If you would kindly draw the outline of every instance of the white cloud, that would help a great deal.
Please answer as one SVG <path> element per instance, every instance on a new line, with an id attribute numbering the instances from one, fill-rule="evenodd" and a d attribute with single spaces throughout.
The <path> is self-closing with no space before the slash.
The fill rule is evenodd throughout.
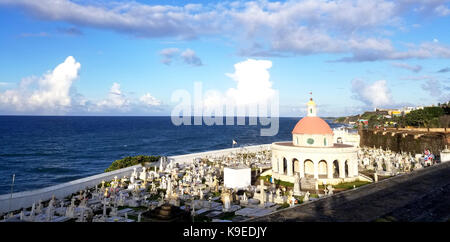
<path id="1" fill-rule="evenodd" d="M 167 65 L 170 65 L 173 61 L 179 57 L 181 58 L 184 63 L 193 66 L 201 66 L 203 65 L 201 59 L 196 55 L 195 51 L 192 50 L 188 48 L 182 52 L 177 48 L 167 48 L 162 50 L 158 53 L 162 56 L 162 58 L 161 62 Z"/>
<path id="2" fill-rule="evenodd" d="M 200 66 L 202 65 L 202 61 L 200 59 L 193 50 L 192 50 L 188 48 L 183 52 L 181 53 L 181 57 L 182 57 L 184 62 L 187 64 L 195 66 Z"/>
<path id="3" fill-rule="evenodd" d="M 167 48 L 162 50 L 158 53 L 164 58 L 160 61 L 163 63 L 167 65 L 170 65 L 174 56 L 179 53 L 179 49 L 177 48 Z"/>
<path id="4" fill-rule="evenodd" d="M 227 105 L 231 108 L 249 108 L 256 107 L 256 105 L 265 105 L 275 97 L 276 92 L 272 87 L 269 70 L 272 66 L 272 62 L 268 60 L 263 60 L 247 59 L 247 60 L 234 64 L 234 73 L 226 73 L 226 75 L 232 79 L 236 86 L 223 92 L 216 90 L 207 90 L 201 98 L 200 97 L 201 102 L 192 104 L 195 105 L 201 104 L 201 106 L 195 108 L 202 108 L 207 113 L 219 110 L 223 111 L 228 110 Z"/>
<path id="5" fill-rule="evenodd" d="M 4 109 L 8 110 L 11 109 L 21 111 L 32 111 L 57 112 L 66 111 L 71 105 L 70 89 L 73 83 L 78 77 L 79 70 L 81 66 L 72 56 L 68 56 L 63 63 L 59 64 L 56 68 L 39 78 L 34 77 L 24 78 L 20 83 L 18 88 L 7 90 L 0 94 L 0 106 Z"/>
<path id="6" fill-rule="evenodd" d="M 236 82 L 236 88 L 230 88 L 226 93 L 227 98 L 234 100 L 238 104 L 245 105 L 263 103 L 274 96 L 276 90 L 272 89 L 272 84 L 270 81 L 270 74 L 268 70 L 272 67 L 272 62 L 268 60 L 262 60 L 248 59 L 248 60 L 240 62 L 234 65 L 235 72 L 227 75 Z"/>
<path id="7" fill-rule="evenodd" d="M 418 65 L 410 65 L 406 63 L 403 63 L 398 62 L 390 64 L 395 67 L 406 69 L 417 73 L 418 72 L 422 70 L 422 66 Z"/>
<path id="8" fill-rule="evenodd" d="M 445 16 L 450 15 L 450 10 L 447 6 L 443 5 L 438 5 L 440 6 L 436 7 L 435 11 L 438 15 L 443 16 Z"/>
<path id="9" fill-rule="evenodd" d="M 369 84 L 361 80 L 356 79 L 352 81 L 352 91 L 354 94 L 353 98 L 363 102 L 367 105 L 374 107 L 379 107 L 392 104 L 392 99 L 391 95 L 390 90 L 387 86 L 386 80 L 380 80 L 373 83 Z"/>
<path id="10" fill-rule="evenodd" d="M 41 77 L 31 77 L 23 78 L 16 88 L 8 89 L 0 93 L 0 113 L 7 114 L 73 114 L 108 113 L 113 114 L 116 112 L 132 112 L 141 113 L 150 110 L 149 108 L 155 107 L 161 105 L 161 101 L 147 93 L 139 98 L 134 98 L 127 95 L 122 91 L 119 83 L 114 82 L 110 88 L 106 99 L 97 101 L 89 99 L 78 93 L 73 85 L 74 81 L 78 79 L 81 65 L 74 57 L 68 56 L 65 61 Z M 0 87 L 4 87 L 8 88 L 13 83 L 5 82 L 0 82 Z"/>
<path id="11" fill-rule="evenodd" d="M 161 105 L 161 101 L 152 96 L 150 93 L 146 93 L 145 95 L 141 96 L 139 100 L 144 104 L 147 106 L 157 106 Z"/>
<path id="12" fill-rule="evenodd" d="M 108 96 L 108 98 L 97 103 L 97 106 L 101 109 L 99 110 L 108 109 L 112 109 L 124 111 L 128 109 L 129 107 L 130 102 L 126 96 L 124 95 L 120 89 L 120 84 L 114 82 L 110 89 Z"/>
<path id="13" fill-rule="evenodd" d="M 334 53 L 351 55 L 337 60 L 346 62 L 359 61 L 394 60 L 417 58 L 450 58 L 450 47 L 436 43 L 418 43 L 404 51 L 398 51 L 387 37 L 387 28 L 401 30 L 408 26 L 405 15 L 412 13 L 419 16 L 432 17 L 447 16 L 449 12 L 446 0 L 403 0 L 399 1 L 379 0 L 339 0 L 321 1 L 305 0 L 281 2 L 261 1 L 212 3 L 206 4 L 188 4 L 184 6 L 156 5 L 134 2 L 116 2 L 102 1 L 93 3 L 80 1 L 59 0 L 57 5 L 53 0 L 0 0 L 0 5 L 19 6 L 35 17 L 55 21 L 65 21 L 78 27 L 85 26 L 112 30 L 141 37 L 155 38 L 160 37 L 173 37 L 187 39 L 220 34 L 236 42 L 240 49 L 239 53 L 249 56 L 292 55 L 305 55 L 319 53 Z M 195 65 L 201 63 L 195 58 L 187 58 L 186 62 Z M 171 64 L 171 57 L 162 61 Z"/>

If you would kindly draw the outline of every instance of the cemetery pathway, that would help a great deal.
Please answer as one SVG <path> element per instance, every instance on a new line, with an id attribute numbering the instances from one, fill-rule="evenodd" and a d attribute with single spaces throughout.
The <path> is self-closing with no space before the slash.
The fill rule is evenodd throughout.
<path id="1" fill-rule="evenodd" d="M 332 196 L 276 212 L 263 217 L 255 218 L 246 221 L 257 222 L 298 222 L 302 221 L 307 222 L 334 222 L 387 221 L 449 221 L 450 217 L 450 162 L 447 162 L 413 172 L 409 174 L 394 177 L 353 190 L 339 193 Z"/>

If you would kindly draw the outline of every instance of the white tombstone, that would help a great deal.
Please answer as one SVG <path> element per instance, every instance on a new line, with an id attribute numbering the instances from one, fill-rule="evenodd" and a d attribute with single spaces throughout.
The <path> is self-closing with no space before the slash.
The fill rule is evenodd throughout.
<path id="1" fill-rule="evenodd" d="M 43 203 L 42 205 L 42 200 L 39 200 L 38 206 L 36 210 L 37 215 L 38 214 L 42 213 Z"/>
<path id="2" fill-rule="evenodd" d="M 248 187 L 251 183 L 251 170 L 249 167 L 243 166 L 236 166 L 232 167 L 225 167 L 224 170 L 224 186 L 227 188 L 232 188 L 236 189 Z"/>
<path id="3" fill-rule="evenodd" d="M 143 181 L 146 181 L 147 179 L 147 174 L 145 165 L 142 169 L 142 172 L 140 174 L 139 179 Z"/>
<path id="4" fill-rule="evenodd" d="M 73 218 L 75 215 L 75 205 L 73 204 L 71 204 L 66 210 L 65 216 L 71 218 Z"/>
<path id="5" fill-rule="evenodd" d="M 231 203 L 230 198 L 229 196 L 224 196 L 224 205 L 223 210 L 224 212 L 229 211 Z"/>
<path id="6" fill-rule="evenodd" d="M 440 161 L 443 162 L 450 162 L 450 151 L 447 146 L 446 144 L 444 151 L 443 149 L 440 153 Z"/>

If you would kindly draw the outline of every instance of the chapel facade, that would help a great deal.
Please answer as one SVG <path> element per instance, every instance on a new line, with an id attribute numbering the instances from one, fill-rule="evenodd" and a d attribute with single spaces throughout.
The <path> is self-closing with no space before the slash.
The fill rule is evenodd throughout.
<path id="1" fill-rule="evenodd" d="M 358 148 L 352 145 L 340 143 L 334 143 L 334 133 L 326 121 L 317 116 L 317 107 L 312 97 L 307 104 L 307 115 L 298 122 L 292 131 L 292 141 L 286 142 L 275 142 L 271 144 L 272 154 L 272 178 L 294 183 L 296 179 L 296 174 L 301 179 L 309 179 L 317 181 L 319 185 L 322 184 L 335 184 L 350 181 L 355 181 L 358 177 L 358 171 L 357 152 Z"/>

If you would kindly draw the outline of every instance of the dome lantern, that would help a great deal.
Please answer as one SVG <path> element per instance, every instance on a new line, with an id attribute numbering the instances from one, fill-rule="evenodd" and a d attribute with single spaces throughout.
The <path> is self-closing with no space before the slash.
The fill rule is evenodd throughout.
<path id="1" fill-rule="evenodd" d="M 313 117 L 317 116 L 317 111 L 316 104 L 311 97 L 310 100 L 307 104 L 307 116 L 309 117 Z"/>

